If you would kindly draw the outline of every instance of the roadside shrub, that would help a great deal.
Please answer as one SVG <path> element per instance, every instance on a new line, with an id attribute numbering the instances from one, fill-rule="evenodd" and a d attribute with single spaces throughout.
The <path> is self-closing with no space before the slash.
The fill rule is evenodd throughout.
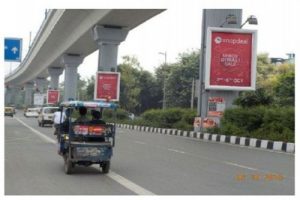
<path id="1" fill-rule="evenodd" d="M 272 140 L 278 140 L 288 142 L 294 142 L 294 138 L 295 126 L 294 122 L 295 120 L 294 111 L 294 107 L 278 107 L 267 110 L 264 116 L 264 122 L 260 128 L 258 130 L 254 131 L 252 135 L 256 137 L 261 139 L 266 138 L 268 138 Z"/>
<path id="2" fill-rule="evenodd" d="M 116 118 L 117 116 L 117 121 L 120 121 L 129 120 L 128 113 L 123 109 L 117 109 L 116 116 L 117 114 Z M 103 112 L 103 119 L 109 121 L 113 121 L 114 119 L 114 115 L 113 117 L 114 111 L 110 109 L 105 109 Z"/>
<path id="3" fill-rule="evenodd" d="M 250 132 L 257 129 L 262 126 L 264 114 L 266 112 L 265 107 L 261 106 L 257 107 L 255 107 L 244 109 L 246 108 L 235 108 L 226 110 L 222 119 L 221 122 L 222 130 L 224 125 L 225 130 L 236 129 L 232 126 L 235 126 L 242 130 L 240 130 L 240 131 L 236 130 L 240 135 L 241 132 Z"/>
<path id="4" fill-rule="evenodd" d="M 196 115 L 196 111 L 194 110 L 179 108 L 172 108 L 163 110 L 159 109 L 155 109 L 149 110 L 142 114 L 142 116 L 143 124 L 147 124 L 147 126 L 150 126 L 162 128 L 175 128 L 185 130 L 192 130 L 193 128 L 193 122 L 194 118 Z"/>
<path id="5" fill-rule="evenodd" d="M 295 120 L 294 111 L 294 107 L 272 107 L 258 106 L 260 107 L 244 108 L 239 108 L 229 109 L 225 111 L 224 116 L 221 120 L 220 133 L 227 135 L 234 135 L 248 137 L 253 137 L 259 139 L 277 140 L 289 142 L 294 142 Z"/>

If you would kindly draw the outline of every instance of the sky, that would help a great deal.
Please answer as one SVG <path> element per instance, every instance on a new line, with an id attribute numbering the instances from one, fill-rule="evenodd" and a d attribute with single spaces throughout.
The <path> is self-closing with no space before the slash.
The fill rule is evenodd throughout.
<path id="1" fill-rule="evenodd" d="M 164 62 L 164 56 L 158 52 L 167 52 L 167 63 L 176 62 L 179 53 L 200 49 L 202 8 L 236 8 L 243 9 L 243 22 L 250 15 L 255 15 L 258 19 L 258 25 L 245 25 L 243 29 L 254 29 L 258 30 L 258 43 L 257 52 L 262 53 L 266 52 L 272 57 L 286 57 L 286 53 L 296 52 L 296 43 L 300 44 L 296 24 L 297 7 L 294 0 L 238 0 L 229 0 L 225 1 L 219 0 L 202 1 L 196 0 L 190 0 L 150 1 L 146 0 L 142 1 L 125 1 L 129 3 L 124 4 L 124 1 L 87 1 L 83 4 L 73 0 L 71 5 L 69 1 L 42 1 L 47 3 L 38 3 L 32 0 L 34 6 L 27 7 L 31 4 L 25 3 L 25 7 L 8 4 L 6 9 L 1 8 L 1 37 L 15 37 L 23 39 L 23 58 L 27 53 L 31 35 L 31 41 L 33 40 L 45 16 L 45 9 L 54 8 L 164 8 L 167 10 L 144 23 L 131 31 L 130 31 L 125 41 L 119 45 L 118 63 L 122 63 L 122 57 L 126 55 L 135 56 L 139 61 L 144 70 L 154 72 L 156 67 Z M 95 52 L 85 58 L 83 63 L 79 66 L 78 71 L 83 78 L 87 78 L 96 73 L 99 53 Z M 4 62 L 4 75 L 18 67 L 19 63 Z M 107 2 L 102 4 L 98 2 Z"/>

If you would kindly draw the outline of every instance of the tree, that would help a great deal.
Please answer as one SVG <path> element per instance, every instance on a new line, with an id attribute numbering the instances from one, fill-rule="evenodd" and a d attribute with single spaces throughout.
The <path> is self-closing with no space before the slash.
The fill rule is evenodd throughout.
<path id="1" fill-rule="evenodd" d="M 166 89 L 167 107 L 189 107 L 190 105 L 191 94 L 192 84 L 193 79 L 198 79 L 199 73 L 199 61 L 200 51 L 194 51 L 190 52 L 179 54 L 179 62 L 170 65 L 170 73 L 166 81 Z"/>
<path id="2" fill-rule="evenodd" d="M 93 100 L 94 98 L 94 93 L 95 81 L 95 77 L 93 74 L 88 80 L 87 78 L 86 94 L 86 98 L 89 100 Z"/>
<path id="3" fill-rule="evenodd" d="M 120 89 L 120 106 L 128 111 L 135 113 L 138 111 L 140 106 L 139 97 L 141 89 L 140 90 L 138 75 L 140 67 L 138 62 L 136 58 L 127 56 L 123 56 L 123 63 L 118 66 L 118 70 L 121 72 Z"/>
<path id="4" fill-rule="evenodd" d="M 294 64 L 285 63 L 280 65 L 277 65 L 269 63 L 268 54 L 259 54 L 257 60 L 257 78 L 256 91 L 249 92 L 241 92 L 240 96 L 236 99 L 235 103 L 244 107 L 247 107 L 261 105 L 289 105 L 294 106 Z"/>
<path id="5" fill-rule="evenodd" d="M 263 88 L 259 88 L 255 91 L 252 91 L 242 92 L 238 98 L 236 99 L 234 103 L 243 107 L 249 107 L 263 105 L 269 105 L 272 103 L 273 99 L 271 95 L 267 94 L 265 90 Z"/>
<path id="6" fill-rule="evenodd" d="M 138 112 L 139 113 L 141 113 L 145 111 L 146 110 L 153 108 L 159 108 L 161 107 L 161 103 L 159 102 L 161 98 L 161 93 L 160 89 L 161 89 L 160 85 L 159 85 L 154 77 L 150 72 L 141 70 L 139 73 L 139 77 L 138 77 L 140 85 L 140 94 L 139 98 L 140 102 L 140 108 Z"/>
<path id="7" fill-rule="evenodd" d="M 294 106 L 295 102 L 295 73 L 293 72 L 288 72 L 290 73 L 280 75 L 278 79 L 278 81 L 277 85 L 274 86 L 275 99 L 277 104 L 281 106 L 285 106 L 289 105 L 290 106 Z"/>
<path id="8" fill-rule="evenodd" d="M 90 100 L 92 99 L 88 99 L 86 95 L 86 84 L 87 84 L 85 80 L 81 78 L 80 74 L 78 74 L 77 85 L 77 90 L 76 99 L 85 101 L 86 100 Z"/>

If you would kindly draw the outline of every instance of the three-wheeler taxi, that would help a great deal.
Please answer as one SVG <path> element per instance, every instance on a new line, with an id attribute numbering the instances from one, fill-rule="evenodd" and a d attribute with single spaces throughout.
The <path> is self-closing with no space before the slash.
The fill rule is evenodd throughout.
<path id="1" fill-rule="evenodd" d="M 116 111 L 117 105 L 111 102 L 75 101 L 67 101 L 61 103 L 62 112 L 66 113 L 61 118 L 61 123 L 58 129 L 58 143 L 59 145 L 58 154 L 64 158 L 64 170 L 66 174 L 71 174 L 75 165 L 89 166 L 93 164 L 99 164 L 103 173 L 108 173 L 110 168 L 110 160 L 113 154 L 113 148 L 115 144 L 115 139 L 116 123 L 106 123 L 101 119 L 104 109 L 111 109 L 114 116 L 116 115 Z"/>

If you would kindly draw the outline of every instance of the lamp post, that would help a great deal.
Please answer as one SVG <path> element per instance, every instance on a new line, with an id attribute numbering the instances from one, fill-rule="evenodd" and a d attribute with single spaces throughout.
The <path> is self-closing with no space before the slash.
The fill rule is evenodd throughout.
<path id="1" fill-rule="evenodd" d="M 166 107 L 166 75 L 164 72 L 163 77 L 163 102 L 162 109 L 164 110 Z M 166 67 L 167 63 L 167 52 L 159 52 L 160 55 L 164 55 L 164 64 Z"/>
<path id="2" fill-rule="evenodd" d="M 258 24 L 258 20 L 257 20 L 256 16 L 252 15 L 250 15 L 247 19 L 240 27 L 241 29 L 247 22 L 252 25 L 257 25 Z"/>

